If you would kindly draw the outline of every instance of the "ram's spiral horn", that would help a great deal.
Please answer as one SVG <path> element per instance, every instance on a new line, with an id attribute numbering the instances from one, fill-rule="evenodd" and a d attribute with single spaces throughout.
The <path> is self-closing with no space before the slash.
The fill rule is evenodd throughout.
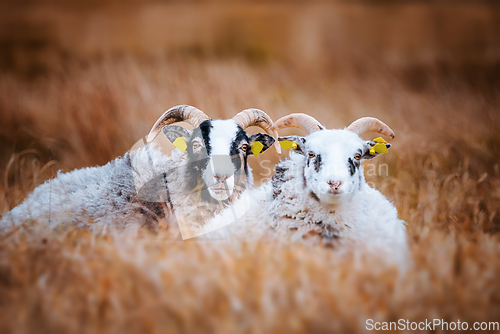
<path id="1" fill-rule="evenodd" d="M 196 128 L 203 122 L 210 119 L 204 112 L 200 110 L 195 107 L 187 105 L 178 105 L 167 110 L 156 122 L 150 131 L 147 137 L 147 142 L 152 142 L 165 125 L 172 124 L 176 122 L 186 121 Z"/>
<path id="2" fill-rule="evenodd" d="M 395 134 L 391 128 L 377 118 L 369 117 L 364 117 L 355 121 L 349 125 L 346 129 L 359 135 L 369 132 L 374 132 L 382 134 L 391 138 L 394 138 Z"/>
<path id="3" fill-rule="evenodd" d="M 251 126 L 256 126 L 261 128 L 268 134 L 275 138 L 274 147 L 278 154 L 282 153 L 281 152 L 281 148 L 278 142 L 278 135 L 277 131 L 273 130 L 273 122 L 269 115 L 267 115 L 264 111 L 252 108 L 241 111 L 232 118 L 243 130 Z"/>
<path id="4" fill-rule="evenodd" d="M 277 120 L 274 124 L 273 128 L 276 132 L 281 129 L 288 128 L 292 127 L 301 129 L 307 132 L 307 135 L 324 129 L 324 127 L 321 123 L 311 116 L 301 113 L 293 113 L 283 117 Z"/>

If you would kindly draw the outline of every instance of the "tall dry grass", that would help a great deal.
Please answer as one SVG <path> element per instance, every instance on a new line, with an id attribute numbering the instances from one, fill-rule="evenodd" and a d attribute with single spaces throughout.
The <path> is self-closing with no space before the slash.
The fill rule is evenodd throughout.
<path id="1" fill-rule="evenodd" d="M 406 74 L 381 69 L 345 76 L 272 64 L 255 66 L 236 60 L 179 60 L 146 62 L 125 58 L 68 66 L 64 71 L 27 80 L 11 75 L 0 76 L 1 165 L 1 211 L 7 212 L 40 183 L 60 170 L 103 164 L 128 150 L 168 107 L 182 103 L 195 105 L 215 117 L 230 117 L 244 108 L 255 107 L 265 110 L 275 119 L 292 112 L 308 112 L 330 128 L 343 127 L 359 116 L 378 116 L 397 132 L 390 153 L 376 160 L 388 166 L 388 174 L 367 177 L 370 182 L 396 204 L 400 217 L 407 222 L 412 261 L 404 274 L 373 254 L 355 253 L 342 257 L 332 249 L 285 243 L 237 243 L 230 241 L 173 241 L 163 228 L 156 235 L 145 231 L 93 234 L 85 230 L 15 229 L 0 236 L 0 332 L 323 332 L 351 332 L 363 330 L 367 317 L 382 321 L 441 319 L 452 321 L 499 321 L 500 307 L 500 236 L 499 99 L 498 88 L 486 85 L 474 88 L 460 80 L 446 78 L 429 68 L 416 87 Z M 258 180 L 266 171 L 258 165 L 271 166 L 278 158 L 269 152 L 252 162 Z"/>

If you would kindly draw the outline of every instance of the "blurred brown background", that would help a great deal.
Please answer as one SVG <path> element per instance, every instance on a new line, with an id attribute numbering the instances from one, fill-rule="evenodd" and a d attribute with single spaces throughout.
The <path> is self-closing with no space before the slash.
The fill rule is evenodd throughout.
<path id="1" fill-rule="evenodd" d="M 274 244 L 171 242 L 161 231 L 153 236 L 142 230 L 130 238 L 112 233 L 97 235 L 84 230 L 16 229 L 0 235 L 0 332 L 90 332 L 287 332 L 363 332 L 366 318 L 382 321 L 440 319 L 447 321 L 499 321 L 500 307 L 500 164 L 500 4 L 496 1 L 238 1 L 0 0 L 0 215 L 20 203 L 37 185 L 63 171 L 104 164 L 125 153 L 144 135 L 167 108 L 181 103 L 197 106 L 213 118 L 229 118 L 249 106 L 265 110 L 274 120 L 293 112 L 307 112 L 329 128 L 343 128 L 360 116 L 377 116 L 397 133 L 390 151 L 373 161 L 387 166 L 384 172 L 366 179 L 396 205 L 400 218 L 406 221 L 412 258 L 403 277 L 374 254 L 352 259 L 327 248 Z M 250 160 L 258 182 L 280 157 L 270 150 Z"/>
<path id="2" fill-rule="evenodd" d="M 144 59 L 163 59 L 171 57 L 189 57 L 202 58 L 239 57 L 255 63 L 278 61 L 305 68 L 330 68 L 340 71 L 350 67 L 362 71 L 368 66 L 389 66 L 394 69 L 413 71 L 412 75 L 419 77 L 418 68 L 432 66 L 444 71 L 456 70 L 471 80 L 482 76 L 495 82 L 499 76 L 500 42 L 500 5 L 494 1 L 312 1 L 111 1 L 67 1 L 46 0 L 42 1 L 2 1 L 0 19 L 0 64 L 3 70 L 17 71 L 32 75 L 59 69 L 69 60 L 84 60 L 131 55 Z"/>
<path id="3" fill-rule="evenodd" d="M 500 5 L 492 1 L 134 1 L 44 1 L 0 1 L 0 146 L 0 169 L 4 175 L 4 192 L 17 194 L 6 201 L 5 210 L 15 204 L 35 186 L 59 170 L 68 171 L 74 168 L 103 164 L 122 154 L 144 135 L 163 111 L 176 104 L 192 104 L 207 112 L 210 116 L 227 118 L 248 107 L 262 108 L 275 119 L 292 112 L 308 112 L 329 127 L 342 127 L 361 116 L 377 116 L 390 124 L 397 132 L 396 147 L 410 143 L 428 148 L 477 144 L 483 146 L 485 167 L 492 173 L 497 140 L 498 108 L 498 91 L 500 87 Z M 279 158 L 269 151 L 266 157 L 252 160 L 258 182 Z M 260 166 L 262 159 L 270 159 L 271 163 Z M 477 147 L 467 152 L 478 152 Z"/>
<path id="4" fill-rule="evenodd" d="M 191 1 L 44 1 L 0 1 L 0 8 L 0 146 L 0 161 L 5 177 L 5 191 L 15 184 L 31 184 L 14 198 L 18 201 L 34 186 L 60 169 L 67 171 L 77 167 L 103 164 L 122 154 L 144 135 L 163 111 L 176 104 L 193 104 L 214 117 L 231 117 L 243 108 L 256 107 L 267 111 L 274 120 L 291 112 L 308 112 L 330 127 L 343 127 L 359 116 L 378 116 L 395 128 L 401 144 L 406 140 L 426 145 L 444 140 L 449 144 L 457 140 L 496 142 L 488 134 L 495 131 L 498 90 L 500 86 L 500 3 L 485 1 Z M 279 157 L 268 153 L 271 165 L 259 166 L 263 158 L 252 161 L 257 181 Z M 37 167 L 45 173 L 32 175 Z"/>

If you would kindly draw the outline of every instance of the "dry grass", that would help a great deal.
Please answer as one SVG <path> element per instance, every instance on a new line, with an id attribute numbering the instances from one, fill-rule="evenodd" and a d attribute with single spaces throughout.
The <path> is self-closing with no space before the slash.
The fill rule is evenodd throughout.
<path id="1" fill-rule="evenodd" d="M 351 332 L 363 330 L 367 317 L 382 321 L 441 319 L 455 321 L 499 321 L 500 307 L 500 235 L 500 174 L 499 95 L 496 87 L 474 89 L 458 80 L 447 80 L 429 70 L 416 91 L 405 77 L 382 70 L 340 77 L 330 73 L 313 73 L 272 64 L 256 67 L 237 61 L 212 61 L 180 60 L 143 63 L 127 58 L 121 60 L 69 66 L 65 71 L 28 81 L 9 75 L 0 77 L 1 171 L 4 176 L 0 186 L 1 208 L 5 213 L 34 187 L 59 169 L 67 171 L 77 167 L 102 164 L 125 152 L 143 135 L 166 108 L 181 103 L 196 105 L 214 117 L 228 117 L 249 106 L 264 109 L 275 119 L 292 112 L 309 112 L 329 127 L 342 127 L 361 115 L 378 116 L 393 128 L 397 135 L 390 153 L 377 160 L 389 166 L 389 174 L 368 178 L 395 203 L 407 224 L 413 261 L 404 275 L 381 261 L 375 254 L 353 254 L 342 258 L 331 249 L 272 243 L 242 244 L 229 241 L 179 241 L 168 238 L 168 231 L 92 234 L 83 230 L 54 231 L 41 227 L 35 231 L 15 230 L 0 236 L 0 332 L 283 332 L 328 331 Z M 254 160 L 257 178 L 263 171 Z M 262 159 L 278 159 L 267 153 Z M 45 165 L 54 159 L 56 165 Z"/>

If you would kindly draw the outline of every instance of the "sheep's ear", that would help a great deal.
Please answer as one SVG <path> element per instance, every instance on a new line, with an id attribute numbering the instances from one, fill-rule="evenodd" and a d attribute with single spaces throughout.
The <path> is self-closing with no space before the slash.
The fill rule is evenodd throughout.
<path id="1" fill-rule="evenodd" d="M 162 128 L 163 132 L 168 139 L 172 142 L 173 142 L 179 137 L 189 138 L 191 134 L 192 133 L 188 130 L 180 126 L 176 125 L 167 125 Z"/>
<path id="2" fill-rule="evenodd" d="M 372 159 L 380 155 L 380 154 L 387 153 L 389 148 L 391 147 L 391 144 L 386 142 L 383 138 L 379 137 L 371 141 L 367 141 L 365 145 L 365 148 L 362 157 L 365 160 Z"/>
<path id="3" fill-rule="evenodd" d="M 298 153 L 305 154 L 305 144 L 306 140 L 305 137 L 298 136 L 294 135 L 290 136 L 280 137 L 278 139 L 283 149 L 292 149 L 296 152 Z"/>
<path id="4" fill-rule="evenodd" d="M 190 138 L 192 132 L 180 126 L 176 125 L 167 125 L 162 128 L 163 132 L 170 142 L 172 142 L 174 146 L 183 152 L 187 149 L 186 139 Z"/>
<path id="5" fill-rule="evenodd" d="M 258 133 L 250 136 L 250 145 L 252 154 L 256 156 L 265 151 L 270 147 L 272 146 L 275 141 L 275 139 L 271 136 L 267 134 L 263 133 Z"/>

